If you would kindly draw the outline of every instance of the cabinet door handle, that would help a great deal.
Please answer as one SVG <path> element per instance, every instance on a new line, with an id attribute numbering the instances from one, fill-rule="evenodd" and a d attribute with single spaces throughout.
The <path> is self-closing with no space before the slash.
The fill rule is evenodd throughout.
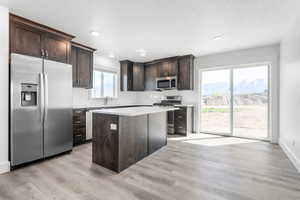
<path id="1" fill-rule="evenodd" d="M 41 54 L 43 59 L 45 55 L 45 54 L 43 49 L 41 49 Z"/>
<path id="2" fill-rule="evenodd" d="M 48 60 L 48 51 L 46 49 L 45 53 L 46 51 L 46 57 Z"/>
<path id="3" fill-rule="evenodd" d="M 178 116 L 178 118 L 184 118 L 182 116 Z"/>

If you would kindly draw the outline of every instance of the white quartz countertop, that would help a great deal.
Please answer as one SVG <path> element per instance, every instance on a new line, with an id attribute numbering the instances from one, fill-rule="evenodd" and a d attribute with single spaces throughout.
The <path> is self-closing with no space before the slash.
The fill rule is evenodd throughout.
<path id="1" fill-rule="evenodd" d="M 177 107 L 195 107 L 195 105 L 191 104 L 177 104 L 173 106 Z"/>
<path id="2" fill-rule="evenodd" d="M 174 110 L 178 110 L 180 108 L 168 107 L 160 107 L 158 106 L 148 107 L 144 106 L 146 107 L 138 107 L 120 108 L 108 109 L 94 110 L 91 112 L 95 113 L 108 114 L 112 115 L 127 116 L 131 117 L 135 116 L 151 114 L 157 113 L 170 111 Z"/>
<path id="3" fill-rule="evenodd" d="M 78 109 L 87 108 L 91 109 L 95 108 L 99 108 L 114 107 L 124 107 L 126 106 L 130 107 L 137 106 L 143 106 L 147 105 L 148 106 L 152 106 L 152 104 L 107 104 L 105 105 L 91 105 L 93 106 L 87 105 L 73 105 L 73 109 Z"/>

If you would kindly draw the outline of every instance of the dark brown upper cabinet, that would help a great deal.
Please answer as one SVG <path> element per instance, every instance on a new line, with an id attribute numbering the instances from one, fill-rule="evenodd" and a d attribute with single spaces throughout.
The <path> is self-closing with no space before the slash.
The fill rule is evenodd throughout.
<path id="1" fill-rule="evenodd" d="M 132 62 L 128 60 L 123 60 L 125 61 L 120 61 L 121 70 L 120 75 L 121 80 L 120 81 L 121 87 L 120 85 L 121 91 L 132 91 L 133 89 L 133 62 Z"/>
<path id="2" fill-rule="evenodd" d="M 84 88 L 89 89 L 93 87 L 93 53 L 97 50 L 78 43 L 72 42 L 71 52 L 72 52 L 71 58 L 73 69 L 73 87 Z"/>
<path id="3" fill-rule="evenodd" d="M 52 60 L 54 61 L 66 63 L 70 63 L 70 58 L 71 54 L 70 47 L 70 41 L 68 41 L 60 37 L 58 37 L 55 35 L 47 33 L 48 34 L 43 34 L 42 41 L 42 48 L 45 52 L 45 55 L 46 59 Z"/>
<path id="4" fill-rule="evenodd" d="M 120 62 L 121 66 L 121 91 L 156 91 L 156 79 L 163 77 L 177 77 L 177 90 L 193 90 L 194 78 L 194 55 L 187 55 L 185 56 L 180 56 L 161 59 L 155 60 L 150 62 L 140 63 L 135 63 L 129 60 L 125 60 Z"/>
<path id="5" fill-rule="evenodd" d="M 146 64 L 145 67 L 145 90 L 150 91 L 155 91 L 156 89 L 156 84 L 157 72 L 157 68 L 158 68 L 156 64 Z"/>
<path id="6" fill-rule="evenodd" d="M 39 30 L 35 29 L 16 23 L 11 23 L 10 28 L 10 47 L 11 52 L 31 56 L 38 57 L 42 57 L 42 53 L 41 49 L 42 43 L 42 34 Z"/>
<path id="7" fill-rule="evenodd" d="M 121 87 L 121 91 L 144 91 L 145 87 L 145 72 L 144 63 L 135 63 L 128 60 L 123 60 L 125 61 L 120 61 L 121 69 L 121 81 L 120 79 Z"/>
<path id="8" fill-rule="evenodd" d="M 145 77 L 144 64 L 142 63 L 133 63 L 133 91 L 144 91 L 145 87 Z"/>
<path id="9" fill-rule="evenodd" d="M 176 58 L 169 58 L 171 59 L 166 59 L 163 61 L 157 63 L 158 71 L 158 77 L 167 77 L 176 76 L 177 74 L 178 62 Z"/>
<path id="10" fill-rule="evenodd" d="M 70 57 L 71 51 L 71 40 L 75 37 L 49 27 L 29 20 L 15 15 L 10 13 L 10 52 L 15 53 L 31 56 L 42 58 L 64 63 L 70 63 L 71 61 Z"/>
<path id="11" fill-rule="evenodd" d="M 178 61 L 179 65 L 178 66 L 177 85 L 178 90 L 193 90 L 194 80 L 194 56 L 192 55 L 189 55 L 185 56 L 179 57 Z"/>

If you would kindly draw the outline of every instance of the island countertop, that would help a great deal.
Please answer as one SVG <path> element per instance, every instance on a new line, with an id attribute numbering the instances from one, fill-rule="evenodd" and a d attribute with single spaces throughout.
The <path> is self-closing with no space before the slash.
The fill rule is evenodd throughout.
<path id="1" fill-rule="evenodd" d="M 180 109 L 179 108 L 171 107 L 164 107 L 156 106 L 148 107 L 150 106 L 146 106 L 144 107 L 136 107 L 120 108 L 108 109 L 94 110 L 91 112 L 95 113 L 106 114 L 122 116 L 127 116 L 132 117 L 136 116 L 145 115 L 156 113 L 171 111 Z"/>

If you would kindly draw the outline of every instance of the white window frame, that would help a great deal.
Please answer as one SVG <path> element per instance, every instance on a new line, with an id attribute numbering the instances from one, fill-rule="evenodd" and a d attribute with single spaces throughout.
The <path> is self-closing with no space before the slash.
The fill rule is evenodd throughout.
<path id="1" fill-rule="evenodd" d="M 95 68 L 94 67 L 94 71 L 102 72 L 101 73 L 101 86 L 100 91 L 101 89 L 100 96 L 98 97 L 93 97 L 93 92 L 94 88 L 90 89 L 89 94 L 90 99 L 103 99 L 108 98 L 113 99 L 117 99 L 119 94 L 118 93 L 118 73 L 115 71 L 111 71 L 103 69 Z M 104 96 L 104 73 L 109 73 L 114 74 L 113 79 L 114 84 L 113 89 L 113 96 L 111 97 Z M 94 84 L 94 78 L 93 80 L 93 86 Z M 94 73 L 93 71 L 93 75 L 94 77 Z"/>
<path id="2" fill-rule="evenodd" d="M 246 68 L 260 66 L 268 66 L 268 85 L 269 91 L 268 96 L 269 100 L 268 107 L 268 137 L 263 141 L 270 141 L 270 142 L 274 141 L 273 124 L 274 117 L 273 114 L 274 110 L 273 109 L 274 100 L 273 93 L 273 70 L 272 63 L 270 62 L 259 62 L 257 63 L 241 64 L 224 66 L 210 67 L 204 67 L 199 69 L 198 72 L 199 79 L 198 80 L 199 87 L 197 92 L 199 93 L 198 98 L 197 111 L 198 109 L 197 116 L 197 123 L 198 121 L 199 125 L 197 128 L 197 132 L 201 134 L 201 105 L 202 95 L 201 91 L 202 77 L 202 73 L 206 71 L 210 71 L 228 69 L 232 71 L 234 69 L 242 68 Z M 228 134 L 220 133 L 212 133 L 215 134 L 228 136 Z M 233 121 L 231 117 L 231 130 L 233 126 Z M 230 136 L 237 137 L 233 135 L 232 134 L 232 129 L 231 132 Z M 232 73 L 231 75 L 231 82 L 232 80 Z M 249 138 L 252 139 L 257 139 L 255 138 Z M 263 139 L 259 139 L 257 140 L 261 140 Z"/>

